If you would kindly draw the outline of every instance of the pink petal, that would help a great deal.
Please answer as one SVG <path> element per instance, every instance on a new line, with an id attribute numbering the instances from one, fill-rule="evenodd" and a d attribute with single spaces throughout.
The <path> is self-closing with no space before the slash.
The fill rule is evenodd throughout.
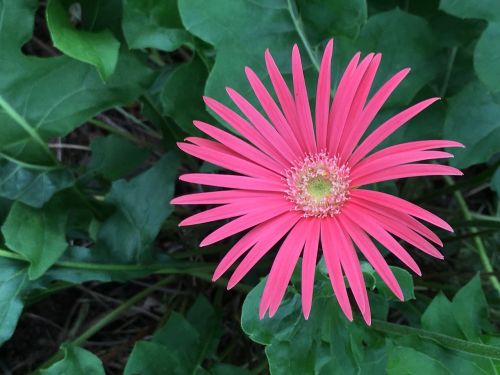
<path id="1" fill-rule="evenodd" d="M 456 168 L 444 165 L 428 164 L 407 164 L 405 165 L 401 165 L 369 174 L 359 178 L 352 182 L 352 187 L 361 186 L 373 183 L 396 179 L 420 176 L 449 175 L 456 175 L 460 176 L 464 174 Z"/>
<path id="2" fill-rule="evenodd" d="M 412 203 L 389 194 L 370 190 L 360 189 L 356 189 L 353 193 L 360 197 L 388 208 L 400 211 L 408 214 L 428 222 L 447 231 L 453 232 L 453 229 L 442 219 L 428 211 Z"/>
<path id="3" fill-rule="evenodd" d="M 343 155 L 350 155 L 357 144 L 383 105 L 390 95 L 403 79 L 409 73 L 410 69 L 404 69 L 397 73 L 378 90 L 373 96 L 362 112 L 362 113 L 352 126 L 352 129 L 344 140 Z"/>
<path id="4" fill-rule="evenodd" d="M 347 231 L 361 252 L 393 293 L 402 301 L 404 300 L 403 293 L 393 273 L 383 257 L 367 235 L 358 225 L 347 216 L 344 215 L 339 217 L 342 225 Z"/>
<path id="5" fill-rule="evenodd" d="M 368 157 L 352 167 L 350 176 L 353 186 L 357 186 L 358 184 L 357 180 L 366 176 L 400 165 L 421 161 L 434 159 L 449 158 L 453 157 L 453 155 L 449 153 L 440 151 L 409 151 L 375 158 Z"/>
<path id="6" fill-rule="evenodd" d="M 297 118 L 295 103 L 291 93 L 276 64 L 269 51 L 270 50 L 266 50 L 265 57 L 266 64 L 269 76 L 279 101 L 284 114 L 297 140 L 303 149 L 305 149 L 305 145 L 302 140 L 300 128 Z"/>
<path id="7" fill-rule="evenodd" d="M 249 252 L 235 270 L 229 280 L 228 285 L 228 289 L 230 289 L 240 281 L 250 270 L 274 245 L 301 219 L 301 215 L 295 212 L 290 212 L 285 214 L 284 214 L 275 219 L 276 221 L 273 226 L 269 226 L 265 233 L 261 235 L 259 240 Z"/>
<path id="8" fill-rule="evenodd" d="M 421 272 L 417 264 L 406 250 L 388 233 L 374 220 L 367 215 L 365 211 L 354 205 L 348 203 L 343 208 L 342 213 L 360 225 L 362 229 L 372 236 L 406 265 L 420 276 Z"/>
<path id="9" fill-rule="evenodd" d="M 336 217 L 329 220 L 331 222 L 332 238 L 334 242 L 334 246 L 338 249 L 340 254 L 339 257 L 344 271 L 356 301 L 365 320 L 369 325 L 370 317 L 370 310 L 368 302 L 367 304 L 368 299 L 361 267 L 351 240 L 346 234 L 340 225 Z"/>
<path id="10" fill-rule="evenodd" d="M 385 216 L 402 223 L 409 228 L 440 246 L 444 245 L 437 235 L 424 225 L 417 220 L 405 213 L 391 208 L 389 207 L 377 204 L 377 202 L 366 199 L 363 195 L 358 194 L 359 189 L 351 190 L 351 199 L 357 204 L 361 205 L 370 210 L 375 212 L 379 215 Z"/>
<path id="11" fill-rule="evenodd" d="M 341 267 L 339 249 L 335 247 L 335 245 L 332 230 L 332 224 L 330 220 L 326 219 L 321 220 L 321 239 L 324 258 L 334 292 L 337 299 L 342 310 L 348 319 L 352 321 L 353 318 L 350 304 L 345 285 Z"/>
<path id="12" fill-rule="evenodd" d="M 254 200 L 263 197 L 274 197 L 277 199 L 284 197 L 282 193 L 245 190 L 222 190 L 220 191 L 215 191 L 199 193 L 189 194 L 172 199 L 170 204 L 177 205 L 211 204 L 224 204 L 236 202 L 242 199 L 250 199 Z"/>
<path id="13" fill-rule="evenodd" d="M 302 150 L 290 125 L 267 90 L 264 85 L 253 71 L 248 66 L 245 70 L 247 77 L 262 107 L 277 130 L 280 135 L 286 140 L 287 140 L 296 157 L 300 157 L 302 154 Z"/>
<path id="14" fill-rule="evenodd" d="M 330 39 L 325 49 L 320 68 L 317 87 L 315 119 L 316 129 L 316 139 L 318 150 L 325 150 L 327 147 L 327 132 L 330 102 L 331 84 L 331 63 L 333 47 L 333 39 Z"/>
<path id="15" fill-rule="evenodd" d="M 271 206 L 261 207 L 257 206 L 256 211 L 237 218 L 219 228 L 210 234 L 200 243 L 200 247 L 207 246 L 222 240 L 251 227 L 264 222 L 285 212 L 289 211 L 293 208 L 290 202 L 283 200 L 283 202 L 277 202 Z"/>
<path id="16" fill-rule="evenodd" d="M 355 95 L 343 133 L 342 138 L 339 144 L 339 154 L 341 160 L 347 160 L 352 150 L 348 145 L 347 140 L 352 138 L 351 134 L 356 128 L 356 124 L 361 117 L 365 103 L 372 85 L 381 60 L 381 54 L 379 53 L 374 56 L 366 72 L 363 77 Z"/>
<path id="17" fill-rule="evenodd" d="M 302 65 L 298 46 L 295 44 L 292 50 L 292 67 L 293 83 L 295 98 L 295 102 L 297 117 L 301 130 L 306 149 L 303 151 L 312 152 L 316 152 L 316 146 L 313 126 L 307 91 L 304 78 Z"/>
<path id="18" fill-rule="evenodd" d="M 267 179 L 273 181 L 280 181 L 280 176 L 273 172 L 254 163 L 223 152 L 218 151 L 206 147 L 202 147 L 190 144 L 178 142 L 178 147 L 185 152 L 200 159 L 201 159 L 230 170 L 253 177 Z"/>
<path id="19" fill-rule="evenodd" d="M 261 151 L 245 142 L 239 138 L 231 134 L 204 122 L 198 121 L 193 121 L 194 125 L 200 130 L 212 137 L 233 151 L 250 160 L 277 173 L 282 174 L 284 169 L 275 161 L 267 155 L 261 152 Z"/>
<path id="20" fill-rule="evenodd" d="M 307 320 L 310 314 L 314 287 L 314 280 L 319 243 L 320 227 L 320 220 L 311 220 L 312 224 L 310 229 L 306 234 L 306 240 L 303 254 L 301 287 L 302 293 L 302 308 L 305 319 Z"/>
<path id="21" fill-rule="evenodd" d="M 255 199 L 244 199 L 221 206 L 215 207 L 193 215 L 185 219 L 179 223 L 179 226 L 186 226 L 199 224 L 221 220 L 244 215 L 256 210 Z M 259 197 L 259 204 L 271 205 L 277 201 L 281 201 L 283 197 L 278 197 L 278 198 L 270 196 L 271 197 Z"/>
<path id="22" fill-rule="evenodd" d="M 269 317 L 274 316 L 280 304 L 285 293 L 292 274 L 304 245 L 305 239 L 304 233 L 307 233 L 310 227 L 310 220 L 300 220 L 292 229 L 282 244 L 274 261 L 262 295 L 259 311 L 259 315 L 261 320 L 269 307 Z"/>
<path id="23" fill-rule="evenodd" d="M 270 156 L 283 167 L 286 168 L 289 164 L 287 160 L 278 152 L 275 149 L 266 138 L 261 135 L 252 125 L 230 109 L 214 99 L 207 97 L 203 97 L 206 105 L 238 132 L 261 150 Z"/>
<path id="24" fill-rule="evenodd" d="M 349 159 L 350 164 L 353 165 L 357 164 L 360 160 L 384 140 L 401 126 L 426 108 L 439 99 L 440 98 L 431 98 L 418 103 L 410 107 L 389 119 L 381 125 L 362 142 L 356 149 Z"/>
<path id="25" fill-rule="evenodd" d="M 373 57 L 373 54 L 369 54 L 353 71 L 349 73 L 348 79 L 345 84 L 345 86 L 339 86 L 333 102 L 330 114 L 330 122 L 329 124 L 331 131 L 329 135 L 329 149 L 331 154 L 338 154 L 338 150 L 339 146 L 349 113 L 350 109 L 353 104 L 353 100 L 360 83 Z M 352 60 L 357 62 L 359 57 L 358 53 Z M 345 75 L 347 75 L 348 70 L 346 70 Z"/>
<path id="26" fill-rule="evenodd" d="M 210 140 L 204 138 L 191 136 L 192 137 L 187 137 L 183 140 L 186 142 L 189 142 L 195 145 L 205 148 L 217 151 L 222 153 L 226 153 L 233 156 L 238 156 L 238 154 L 226 146 L 214 141 Z"/>
<path id="27" fill-rule="evenodd" d="M 403 143 L 392 146 L 387 147 L 365 158 L 362 162 L 364 162 L 370 159 L 374 159 L 384 157 L 391 155 L 395 155 L 403 152 L 416 151 L 424 151 L 439 148 L 460 147 L 464 147 L 461 143 L 453 141 L 445 140 L 427 140 L 423 141 L 415 141 Z"/>
<path id="28" fill-rule="evenodd" d="M 286 212 L 285 214 L 276 217 L 253 228 L 247 233 L 231 248 L 218 265 L 214 273 L 212 280 L 216 280 L 222 276 L 237 260 L 253 246 L 264 238 L 266 238 L 276 232 L 276 228 L 281 226 L 290 222 L 290 218 Z M 228 289 L 229 289 L 237 283 L 229 282 Z"/>
<path id="29" fill-rule="evenodd" d="M 236 105 L 255 127 L 264 138 L 267 139 L 274 148 L 285 160 L 292 161 L 296 158 L 292 150 L 288 144 L 280 135 L 272 125 L 242 96 L 237 92 L 230 88 L 226 88 L 227 93 Z"/>
<path id="30" fill-rule="evenodd" d="M 209 173 L 190 173 L 179 176 L 181 181 L 211 186 L 238 189 L 242 189 L 262 191 L 266 191 L 283 192 L 283 184 L 279 182 L 243 176 L 221 174 Z"/>
<path id="31" fill-rule="evenodd" d="M 442 259 L 445 257 L 427 241 L 416 233 L 400 222 L 385 215 L 380 215 L 366 208 L 362 205 L 359 205 L 356 201 L 351 203 L 359 207 L 369 216 L 380 224 L 384 229 L 426 253 L 437 258 Z"/>

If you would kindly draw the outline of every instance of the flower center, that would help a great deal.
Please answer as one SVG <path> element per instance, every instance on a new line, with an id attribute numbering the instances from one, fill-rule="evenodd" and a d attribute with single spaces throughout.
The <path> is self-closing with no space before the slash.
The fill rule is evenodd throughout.
<path id="1" fill-rule="evenodd" d="M 295 203 L 295 210 L 303 212 L 304 217 L 316 217 L 323 218 L 329 216 L 331 217 L 339 213 L 343 205 L 349 198 L 349 168 L 345 165 L 339 165 L 337 157 L 330 157 L 326 152 L 322 152 L 312 155 L 306 156 L 303 161 L 297 163 L 286 172 L 286 178 L 287 188 L 285 191 L 289 200 Z"/>

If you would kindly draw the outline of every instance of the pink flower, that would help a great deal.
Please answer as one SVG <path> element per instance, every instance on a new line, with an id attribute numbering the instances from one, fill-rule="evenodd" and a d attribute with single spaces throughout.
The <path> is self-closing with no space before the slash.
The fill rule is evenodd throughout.
<path id="1" fill-rule="evenodd" d="M 217 279 L 239 259 L 243 258 L 229 279 L 228 289 L 239 282 L 260 259 L 283 238 L 269 274 L 260 304 L 260 317 L 276 314 L 298 260 L 302 255 L 302 298 L 303 314 L 307 320 L 311 309 L 315 270 L 320 244 L 335 295 L 344 314 L 352 321 L 352 312 L 344 281 L 345 274 L 356 302 L 367 324 L 371 322 L 370 306 L 355 245 L 396 296 L 403 301 L 403 293 L 387 263 L 373 243 L 373 239 L 380 243 L 418 275 L 422 273 L 412 257 L 394 237 L 401 239 L 429 255 L 442 259 L 442 255 L 433 244 L 442 246 L 440 239 L 418 219 L 452 232 L 451 226 L 437 216 L 403 199 L 384 193 L 360 188 L 365 185 L 393 179 L 429 175 L 463 175 L 460 171 L 450 166 L 420 163 L 425 160 L 453 157 L 449 153 L 433 149 L 448 147 L 463 147 L 459 142 L 434 140 L 403 143 L 371 153 L 384 139 L 439 98 L 431 98 L 418 103 L 387 120 L 362 141 L 362 136 L 388 97 L 408 73 L 409 68 L 398 72 L 367 100 L 382 54 L 370 54 L 359 62 L 360 52 L 353 57 L 340 81 L 332 104 L 330 100 L 333 39 L 326 46 L 321 64 L 317 88 L 314 124 L 309 104 L 298 46 L 294 46 L 292 54 L 293 96 L 268 50 L 265 55 L 268 72 L 279 102 L 279 106 L 250 67 L 245 70 L 249 82 L 267 117 L 263 115 L 238 93 L 229 87 L 226 92 L 247 119 L 213 99 L 205 97 L 206 105 L 239 133 L 238 137 L 206 123 L 195 121 L 195 126 L 215 140 L 189 136 L 179 147 L 188 154 L 235 172 L 231 174 L 192 173 L 181 175 L 181 181 L 224 188 L 225 190 L 184 195 L 173 200 L 172 204 L 200 204 L 219 205 L 185 219 L 180 225 L 191 225 L 226 219 L 232 219 L 210 234 L 199 245 L 209 245 L 250 229 L 226 254 L 215 271 L 213 280 Z"/>

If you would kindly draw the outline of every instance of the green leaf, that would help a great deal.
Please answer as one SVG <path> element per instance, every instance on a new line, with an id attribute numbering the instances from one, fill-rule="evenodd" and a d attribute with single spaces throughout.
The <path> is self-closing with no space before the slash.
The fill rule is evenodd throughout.
<path id="1" fill-rule="evenodd" d="M 225 90 L 225 86 L 230 86 L 244 95 L 249 94 L 251 90 L 244 73 L 244 67 L 249 66 L 256 71 L 259 76 L 268 77 L 265 68 L 264 53 L 268 47 L 279 65 L 285 63 L 288 68 L 284 69 L 289 72 L 292 45 L 300 40 L 285 1 L 270 0 L 262 2 L 243 0 L 214 0 L 207 2 L 203 0 L 179 0 L 179 10 L 183 24 L 188 31 L 205 41 L 215 46 L 217 52 L 214 66 L 210 72 L 205 88 L 205 94 L 224 102 L 229 102 Z M 251 48 L 242 48 L 242 46 L 251 46 Z M 304 64 L 308 66 L 307 59 Z"/>
<path id="2" fill-rule="evenodd" d="M 389 98 L 387 106 L 399 106 L 408 104 L 421 89 L 437 75 L 438 67 L 434 60 L 438 51 L 436 40 L 426 20 L 420 17 L 396 9 L 370 17 L 354 46 L 365 52 L 382 52 L 382 61 L 373 86 L 378 87 L 399 70 L 407 67 L 411 67 L 411 72 L 399 86 L 393 95 Z"/>
<path id="3" fill-rule="evenodd" d="M 483 19 L 489 21 L 488 26 L 481 36 L 476 46 L 474 53 L 474 67 L 477 74 L 481 81 L 493 92 L 500 90 L 500 78 L 497 73 L 500 56 L 500 48 L 497 41 L 500 36 L 500 5 L 498 1 L 492 0 L 477 1 L 471 0 L 455 1 L 457 0 L 441 0 L 440 4 L 440 8 L 450 14 L 463 18 L 468 18 Z"/>
<path id="4" fill-rule="evenodd" d="M 498 194 L 496 195 L 500 197 L 500 166 L 495 172 L 492 178 L 491 183 L 491 188 Z"/>
<path id="5" fill-rule="evenodd" d="M 75 375 L 105 375 L 105 374 L 102 362 L 96 355 L 86 350 L 70 344 L 66 344 L 61 347 L 65 357 L 48 368 L 40 371 L 42 375 L 58 375 L 62 374 Z"/>
<path id="6" fill-rule="evenodd" d="M 22 165 L 4 159 L 0 161 L 0 196 L 12 200 L 16 200 L 30 206 L 38 208 L 44 205 L 55 193 L 71 186 L 74 184 L 74 178 L 71 172 L 66 169 L 59 168 L 41 169 L 36 169 L 22 166 Z"/>
<path id="7" fill-rule="evenodd" d="M 197 330 L 180 314 L 173 312 L 170 316 L 166 324 L 155 333 L 152 340 L 156 343 L 165 346 L 175 353 L 181 360 L 187 363 L 192 363 L 199 359 L 195 350 L 200 344 L 200 336 Z"/>
<path id="8" fill-rule="evenodd" d="M 199 357 L 210 357 L 215 354 L 218 344 L 221 329 L 220 324 L 220 317 L 217 315 L 209 301 L 204 296 L 200 295 L 190 309 L 187 315 L 187 318 L 190 323 L 197 331 L 200 337 L 200 341 L 203 345 Z"/>
<path id="9" fill-rule="evenodd" d="M 487 320 L 489 307 L 481 287 L 481 281 L 479 275 L 476 275 L 473 279 L 460 290 L 455 296 L 452 301 L 453 307 L 453 313 L 458 324 L 458 325 L 466 338 L 471 341 L 478 341 L 481 332 L 481 328 Z"/>
<path id="10" fill-rule="evenodd" d="M 435 360 L 428 356 L 411 348 L 403 347 L 395 347 L 390 353 L 387 368 L 387 375 L 418 375 L 422 374 L 435 375 L 452 375 L 439 361 Z"/>
<path id="11" fill-rule="evenodd" d="M 500 38 L 500 21 L 498 22 L 490 23 L 481 36 L 476 46 L 474 57 L 474 66 L 478 76 L 481 80 L 490 90 L 495 91 L 500 90 L 500 74 L 498 74 L 498 67 L 500 63 L 500 47 L 498 41 Z"/>
<path id="12" fill-rule="evenodd" d="M 407 301 L 411 299 L 415 299 L 413 279 L 410 273 L 404 269 L 394 266 L 390 266 L 403 292 L 404 300 Z M 376 286 L 380 293 L 384 295 L 389 299 L 397 299 L 387 286 L 382 280 L 378 274 L 375 275 L 376 281 Z"/>
<path id="13" fill-rule="evenodd" d="M 244 332 L 254 341 L 265 345 L 271 373 L 292 375 L 307 374 L 330 374 L 334 373 L 351 374 L 359 374 L 359 368 L 367 367 L 369 374 L 383 374 L 385 367 L 384 357 L 380 352 L 383 342 L 377 339 L 376 333 L 367 328 L 365 324 L 357 321 L 350 323 L 341 311 L 335 298 L 332 293 L 330 284 L 328 280 L 316 282 L 313 307 L 308 320 L 303 319 L 301 308 L 300 295 L 294 291 L 287 294 L 276 314 L 273 318 L 265 317 L 260 321 L 258 312 L 265 281 L 264 279 L 247 296 L 243 305 L 241 323 Z M 325 296 L 322 289 L 329 289 L 329 295 Z"/>
<path id="14" fill-rule="evenodd" d="M 136 374 L 153 375 L 174 374 L 178 375 L 191 374 L 208 374 L 201 366 L 204 359 L 214 357 L 218 342 L 220 321 L 214 312 L 212 307 L 205 298 L 200 296 L 187 314 L 187 319 L 175 312 L 171 315 L 167 323 L 154 334 L 151 342 L 141 341 L 135 345 L 125 370 L 125 374 Z M 213 374 L 224 374 L 232 367 L 222 366 L 215 366 Z M 152 362 L 151 358 L 156 358 Z"/>
<path id="15" fill-rule="evenodd" d="M 192 38 L 188 32 L 184 30 L 180 19 L 177 7 L 177 1 L 173 0 L 167 0 L 159 2 L 152 0 L 125 0 L 124 5 L 123 30 L 128 46 L 133 49 L 150 48 L 154 48 L 165 51 L 173 51 L 185 44 L 192 42 Z"/>
<path id="16" fill-rule="evenodd" d="M 453 337 L 464 338 L 464 337 L 456 320 L 453 310 L 453 305 L 444 294 L 439 293 L 432 301 L 425 311 L 421 318 L 422 329 L 423 328 L 430 331 L 439 332 Z"/>
<path id="17" fill-rule="evenodd" d="M 338 0 L 298 0 L 297 5 L 298 11 L 307 31 L 307 35 L 311 40 L 313 44 L 321 43 L 325 38 L 330 37 L 346 36 L 353 39 L 357 37 L 362 26 L 366 23 L 367 17 L 367 6 L 365 0 L 346 1 Z"/>
<path id="18" fill-rule="evenodd" d="M 93 140 L 91 144 L 91 159 L 88 166 L 88 171 L 101 175 L 107 179 L 112 181 L 124 176 L 138 167 L 144 162 L 149 155 L 148 151 L 139 147 L 133 143 L 122 138 L 116 135 L 110 135 L 105 137 L 100 137 Z"/>
<path id="19" fill-rule="evenodd" d="M 127 103 L 140 95 L 151 82 L 151 71 L 131 53 L 125 50 L 121 51 L 114 74 L 104 83 L 93 66 L 75 60 L 65 56 L 51 57 L 43 59 L 24 55 L 21 50 L 21 46 L 30 39 L 34 23 L 34 15 L 38 5 L 38 1 L 28 0 L 7 0 L 0 3 L 0 13 L 3 21 L 0 25 L 0 43 L 3 55 L 10 57 L 0 59 L 0 91 L 5 102 L 14 109 L 28 127 L 24 127 L 4 110 L 0 109 L 0 152 L 13 159 L 37 165 L 53 165 L 54 159 L 51 153 L 47 153 L 47 147 L 33 136 L 36 135 L 44 141 L 65 135 L 94 115 L 108 108 Z"/>
<path id="20" fill-rule="evenodd" d="M 174 193 L 175 179 L 180 161 L 177 153 L 173 151 L 163 156 L 151 169 L 128 181 L 123 179 L 115 181 L 106 197 L 106 201 L 116 206 L 116 212 L 103 223 L 98 234 L 98 239 L 95 250 L 109 258 L 118 259 L 122 262 L 143 262 L 151 259 L 151 245 L 158 233 L 163 222 L 172 212 L 173 208 L 169 203 Z"/>
<path id="21" fill-rule="evenodd" d="M 23 303 L 21 299 L 21 295 L 27 284 L 27 268 L 22 266 L 19 262 L 15 262 L 4 259 L 0 259 L 0 340 L 0 346 L 8 340 L 13 334 L 23 308 Z"/>
<path id="22" fill-rule="evenodd" d="M 460 168 L 464 168 L 469 166 L 487 161 L 497 152 L 498 139 L 500 138 L 500 98 L 488 92 L 486 88 L 480 82 L 476 81 L 471 83 L 456 95 L 449 99 L 449 106 L 447 116 L 445 121 L 444 138 L 456 140 L 466 145 L 466 149 L 454 149 L 455 158 L 451 160 L 452 164 Z"/>
<path id="23" fill-rule="evenodd" d="M 69 7 L 73 2 L 66 0 L 49 0 L 46 9 L 47 22 L 54 45 L 65 54 L 75 59 L 95 66 L 103 80 L 106 80 L 115 70 L 118 59 L 118 55 L 120 43 L 109 30 L 104 30 L 97 32 L 76 29 L 70 21 Z"/>
<path id="24" fill-rule="evenodd" d="M 473 0 L 440 0 L 439 8 L 448 13 L 461 18 L 472 18 L 483 19 L 491 21 L 500 20 L 500 3 L 495 0 L 483 0 L 479 1 Z"/>
<path id="25" fill-rule="evenodd" d="M 178 67 L 171 73 L 166 81 L 161 94 L 161 98 L 164 114 L 173 119 L 179 126 L 182 129 L 189 134 L 200 133 L 193 125 L 193 120 L 205 121 L 210 123 L 214 120 L 207 113 L 202 99 L 204 88 L 208 75 L 207 69 L 199 57 L 195 56 L 191 61 Z"/>
<path id="26" fill-rule="evenodd" d="M 124 375 L 134 375 L 138 374 L 145 375 L 162 375 L 168 373 L 174 375 L 183 375 L 189 373 L 187 368 L 183 367 L 180 361 L 169 348 L 153 342 L 141 341 L 135 344 L 125 368 Z"/>
<path id="27" fill-rule="evenodd" d="M 2 233 L 5 239 L 5 243 L 10 249 L 26 258 L 30 263 L 28 274 L 30 279 L 36 279 L 43 275 L 59 258 L 63 254 L 67 247 L 67 243 L 65 237 L 65 233 L 67 218 L 67 214 L 64 209 L 58 202 L 52 202 L 39 209 L 28 206 L 22 203 L 16 202 L 12 207 L 7 218 L 2 227 Z"/>

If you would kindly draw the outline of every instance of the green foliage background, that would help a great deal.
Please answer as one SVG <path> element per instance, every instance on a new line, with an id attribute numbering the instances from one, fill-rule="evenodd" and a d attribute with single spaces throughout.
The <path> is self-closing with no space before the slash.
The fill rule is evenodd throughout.
<path id="1" fill-rule="evenodd" d="M 0 369 L 14 373 L 67 374 L 199 374 L 227 375 L 232 374 L 500 374 L 500 341 L 498 334 L 500 311 L 498 275 L 500 167 L 500 2 L 493 0 L 177 0 L 80 0 L 0 0 L 0 212 L 1 228 L 0 271 Z M 339 311 L 320 262 L 311 318 L 306 322 L 300 314 L 299 277 L 295 278 L 277 317 L 258 321 L 257 306 L 269 260 L 264 261 L 234 293 L 223 293 L 224 283 L 208 284 L 215 263 L 234 239 L 204 251 L 196 246 L 209 225 L 195 229 L 176 229 L 177 223 L 191 212 L 185 207 L 174 210 L 168 201 L 176 194 L 187 193 L 193 188 L 176 182 L 179 172 L 215 169 L 178 153 L 174 143 L 197 132 L 191 120 L 204 120 L 227 128 L 208 112 L 201 99 L 204 94 L 229 104 L 224 87 L 229 86 L 256 102 L 242 70 L 250 65 L 268 85 L 263 52 L 269 48 L 286 77 L 290 78 L 290 53 L 294 42 L 301 48 L 312 101 L 321 49 L 332 36 L 335 40 L 333 90 L 353 52 L 383 52 L 382 64 L 374 85 L 378 86 L 400 68 L 411 67 L 412 72 L 384 107 L 373 126 L 411 103 L 433 95 L 444 98 L 390 138 L 386 144 L 408 140 L 442 138 L 458 140 L 467 146 L 450 162 L 466 172 L 459 181 L 435 178 L 376 186 L 434 210 L 457 228 L 454 236 L 443 235 L 445 260 L 442 264 L 420 257 L 425 277 L 413 280 L 408 272 L 394 268 L 408 301 L 397 303 L 367 263 L 363 265 L 375 319 L 372 327 L 365 326 L 358 317 L 350 324 Z M 80 314 L 75 329 L 51 343 L 62 348 L 14 371 L 10 353 L 19 344 L 19 320 L 34 307 L 53 304 L 62 292 L 140 280 L 142 287 L 123 290 L 118 305 L 98 315 Z M 148 298 L 165 305 L 164 285 L 171 287 L 169 305 L 148 332 L 126 339 L 129 350 L 118 369 L 103 360 L 107 350 L 95 351 L 88 341 Z M 34 338 L 28 338 L 32 345 L 23 355 L 38 351 Z M 240 319 L 245 338 L 238 329 Z"/>

